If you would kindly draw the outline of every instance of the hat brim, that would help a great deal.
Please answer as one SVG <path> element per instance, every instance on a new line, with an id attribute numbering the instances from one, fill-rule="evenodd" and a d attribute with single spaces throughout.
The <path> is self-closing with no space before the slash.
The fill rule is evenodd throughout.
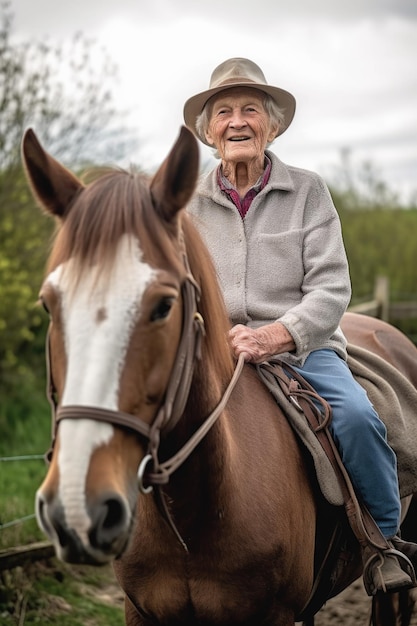
<path id="1" fill-rule="evenodd" d="M 265 84 L 246 81 L 242 82 L 231 83 L 207 90 L 189 98 L 185 103 L 183 112 L 185 124 L 189 128 L 196 134 L 196 120 L 202 111 L 209 99 L 218 93 L 237 87 L 245 87 L 259 90 L 270 95 L 277 104 L 284 112 L 284 126 L 280 127 L 275 137 L 280 135 L 287 130 L 293 119 L 296 107 L 296 101 L 293 95 L 285 90 Z M 210 145 L 206 140 L 198 136 L 206 145 Z"/>

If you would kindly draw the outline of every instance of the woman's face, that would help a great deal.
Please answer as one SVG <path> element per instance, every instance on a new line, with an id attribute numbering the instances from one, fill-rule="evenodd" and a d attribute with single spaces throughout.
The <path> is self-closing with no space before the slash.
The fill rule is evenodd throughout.
<path id="1" fill-rule="evenodd" d="M 271 120 L 263 105 L 264 95 L 256 89 L 238 87 L 221 92 L 212 98 L 209 104 L 210 108 L 209 125 L 206 134 L 207 142 L 217 149 L 220 157 L 224 162 L 247 161 L 263 157 L 266 144 L 274 139 L 278 130 L 276 124 L 272 124 Z"/>

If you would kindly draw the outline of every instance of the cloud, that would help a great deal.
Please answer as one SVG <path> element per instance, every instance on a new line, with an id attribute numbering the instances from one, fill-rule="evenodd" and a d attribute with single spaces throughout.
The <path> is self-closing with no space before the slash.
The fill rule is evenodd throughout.
<path id="1" fill-rule="evenodd" d="M 347 19 L 356 21 L 368 16 L 374 20 L 394 16 L 417 20 L 417 5 L 415 0 L 352 0 L 348 2 L 336 2 L 332 0 L 296 0 L 284 3 L 272 3 L 268 0 L 258 0 L 254 6 L 252 0 L 214 0 L 204 3 L 187 0 L 127 0 L 115 4 L 114 0 L 74 0 L 70 3 L 60 3 L 58 8 L 55 0 L 14 0 L 13 5 L 18 27 L 22 31 L 56 35 L 75 30 L 94 32 L 100 29 L 101 24 L 118 16 L 140 26 L 148 22 L 172 22 L 184 17 L 196 17 L 203 21 L 214 21 L 217 25 L 228 24 L 229 36 L 238 25 L 252 25 L 265 31 L 275 30 L 277 38 L 282 34 L 281 21 L 290 18 L 316 20 L 331 20 L 341 22 Z M 207 38 L 207 47 L 216 42 L 215 33 L 213 39 Z M 262 38 L 262 32 L 257 33 Z"/>
<path id="2" fill-rule="evenodd" d="M 134 159 L 156 166 L 168 152 L 181 124 L 183 103 L 191 95 L 207 88 L 211 72 L 217 64 L 231 56 L 248 56 L 261 66 L 269 82 L 291 91 L 297 99 L 297 111 L 292 128 L 275 142 L 273 149 L 285 161 L 307 168 L 322 171 L 338 161 L 341 149 L 348 147 L 358 159 L 372 159 L 389 184 L 408 194 L 416 188 L 414 167 L 417 160 L 417 75 L 415 68 L 417 33 L 417 3 L 413 0 L 353 0 L 341 3 L 330 0 L 299 0 L 283 4 L 260 0 L 254 4 L 248 0 L 213 0 L 209 3 L 198 3 L 192 0 L 126 0 L 116 5 L 113 0 L 77 0 L 57 6 L 55 0 L 14 0 L 16 35 L 38 37 L 48 34 L 59 41 L 79 30 L 103 43 L 120 69 L 120 84 L 114 94 L 122 109 L 131 109 L 130 120 L 137 132 L 141 147 Z"/>

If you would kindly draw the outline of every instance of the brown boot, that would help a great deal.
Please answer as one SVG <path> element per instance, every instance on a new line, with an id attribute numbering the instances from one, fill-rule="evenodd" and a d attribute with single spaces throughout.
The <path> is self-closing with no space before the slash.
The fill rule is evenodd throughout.
<path id="1" fill-rule="evenodd" d="M 408 541 L 402 540 L 400 537 L 396 536 L 391 539 L 391 542 L 395 550 L 397 550 L 405 555 L 409 559 L 412 564 L 415 571 L 417 571 L 417 544 Z"/>
<path id="2" fill-rule="evenodd" d="M 366 546 L 363 550 L 363 578 L 366 591 L 368 595 L 372 596 L 379 592 L 394 592 L 399 590 L 414 587 L 417 585 L 413 567 L 408 558 L 396 549 L 378 550 L 371 546 Z"/>

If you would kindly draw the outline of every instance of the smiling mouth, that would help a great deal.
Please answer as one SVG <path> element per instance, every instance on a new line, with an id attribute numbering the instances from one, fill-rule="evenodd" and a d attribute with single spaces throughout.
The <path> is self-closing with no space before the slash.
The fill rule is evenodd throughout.
<path id="1" fill-rule="evenodd" d="M 245 141 L 250 139 L 251 138 L 244 136 L 246 137 L 231 137 L 229 140 L 229 141 L 234 142 L 240 142 Z"/>

